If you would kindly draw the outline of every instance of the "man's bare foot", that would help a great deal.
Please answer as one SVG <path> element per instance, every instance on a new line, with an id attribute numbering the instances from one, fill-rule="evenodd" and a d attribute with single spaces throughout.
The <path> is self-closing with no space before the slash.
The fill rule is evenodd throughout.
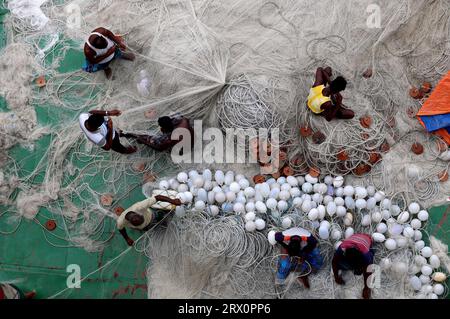
<path id="1" fill-rule="evenodd" d="M 125 53 L 123 53 L 122 58 L 129 61 L 134 61 L 136 57 L 133 53 L 129 52 Z"/>
<path id="2" fill-rule="evenodd" d="M 33 299 L 36 295 L 36 291 L 32 290 L 34 291 L 29 292 L 25 294 L 25 299 Z"/>
<path id="3" fill-rule="evenodd" d="M 310 288 L 309 280 L 307 276 L 303 277 L 300 277 L 299 279 L 304 285 L 307 289 L 311 289 Z"/>
<path id="4" fill-rule="evenodd" d="M 105 74 L 108 80 L 109 78 L 109 81 L 112 77 L 112 69 L 108 67 L 108 68 L 104 70 Z"/>
<path id="5" fill-rule="evenodd" d="M 126 151 L 126 154 L 132 154 L 137 152 L 137 148 L 135 147 L 128 147 Z"/>
<path id="6" fill-rule="evenodd" d="M 332 75 L 332 71 L 331 67 L 328 67 L 323 70 L 331 77 Z"/>

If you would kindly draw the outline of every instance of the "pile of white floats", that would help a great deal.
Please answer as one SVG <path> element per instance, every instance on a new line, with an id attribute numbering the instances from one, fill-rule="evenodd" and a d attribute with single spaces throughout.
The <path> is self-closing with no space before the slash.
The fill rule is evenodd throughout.
<path id="1" fill-rule="evenodd" d="M 386 251 L 394 253 L 402 249 L 411 251 L 414 256 L 414 262 L 393 262 L 386 256 L 381 262 L 381 267 L 410 277 L 411 286 L 425 298 L 437 298 L 445 293 L 444 283 L 447 277 L 444 273 L 437 271 L 440 267 L 440 260 L 422 239 L 422 230 L 429 217 L 429 213 L 414 202 L 402 209 L 386 197 L 384 193 L 371 186 L 367 187 L 344 185 L 344 178 L 340 176 L 335 177 L 327 176 L 321 180 L 310 175 L 293 177 L 281 177 L 276 180 L 272 178 L 263 183 L 254 185 L 244 176 L 230 171 L 225 173 L 219 170 L 214 173 L 207 169 L 200 173 L 192 169 L 189 173 L 183 172 L 179 173 L 176 178 L 160 181 L 159 188 L 163 190 L 172 190 L 179 192 L 177 196 L 184 205 L 176 208 L 176 216 L 183 217 L 187 210 L 191 212 L 206 212 L 213 217 L 222 214 L 233 214 L 243 217 L 246 231 L 251 232 L 272 229 L 268 234 L 268 241 L 274 245 L 274 229 L 281 230 L 296 226 L 294 216 L 299 216 L 308 221 L 322 240 L 328 240 L 338 247 L 343 239 L 350 237 L 357 231 L 371 234 L 374 241 L 380 245 L 384 245 Z"/>

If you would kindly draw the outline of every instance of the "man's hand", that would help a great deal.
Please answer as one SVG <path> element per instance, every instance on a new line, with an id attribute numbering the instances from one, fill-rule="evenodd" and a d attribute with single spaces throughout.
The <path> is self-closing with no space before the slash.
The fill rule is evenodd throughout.
<path id="1" fill-rule="evenodd" d="M 111 116 L 121 116 L 122 114 L 123 113 L 119 110 L 111 110 L 113 111 L 108 111 L 108 115 Z"/>
<path id="2" fill-rule="evenodd" d="M 335 276 L 335 280 L 337 284 L 341 285 L 345 285 L 345 281 L 343 280 L 342 276 Z"/>
<path id="3" fill-rule="evenodd" d="M 127 238 L 126 240 L 128 245 L 131 246 L 135 245 L 134 244 L 134 240 L 130 238 Z"/>
<path id="4" fill-rule="evenodd" d="M 367 287 L 366 286 L 363 290 L 363 298 L 366 299 L 370 299 L 371 295 L 371 289 Z"/>
<path id="5" fill-rule="evenodd" d="M 277 232 L 275 235 L 275 240 L 278 242 L 283 242 L 284 240 L 284 236 L 281 232 Z"/>

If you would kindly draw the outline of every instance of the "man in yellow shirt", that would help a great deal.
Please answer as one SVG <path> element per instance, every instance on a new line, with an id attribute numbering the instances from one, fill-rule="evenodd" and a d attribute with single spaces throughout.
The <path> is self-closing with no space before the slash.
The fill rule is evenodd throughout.
<path id="1" fill-rule="evenodd" d="M 133 229 L 144 231 L 148 231 L 152 226 L 164 219 L 165 215 L 165 210 L 169 212 L 175 209 L 175 207 L 182 204 L 179 199 L 174 199 L 160 195 L 156 195 L 135 204 L 122 213 L 117 220 L 117 228 L 130 247 L 134 244 L 134 240 L 129 237 L 126 230 L 127 227 Z"/>
<path id="2" fill-rule="evenodd" d="M 314 114 L 324 116 L 328 122 L 334 119 L 351 119 L 355 116 L 354 112 L 348 109 L 344 108 L 342 102 L 343 98 L 340 92 L 346 90 L 347 82 L 343 77 L 339 76 L 335 80 L 331 81 L 332 71 L 331 67 L 317 69 L 315 82 L 308 97 L 307 106 Z"/>

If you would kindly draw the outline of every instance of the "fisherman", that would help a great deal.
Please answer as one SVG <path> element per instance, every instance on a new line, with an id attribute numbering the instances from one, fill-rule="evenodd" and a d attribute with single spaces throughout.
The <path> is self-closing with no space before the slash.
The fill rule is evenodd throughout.
<path id="1" fill-rule="evenodd" d="M 316 77 L 314 85 L 311 89 L 308 98 L 307 105 L 314 114 L 324 116 L 328 122 L 334 119 L 346 119 L 346 120 L 354 118 L 355 114 L 354 112 L 344 107 L 342 103 L 343 98 L 340 92 L 346 90 L 347 82 L 343 77 L 339 76 L 335 80 L 331 81 L 332 73 L 332 69 L 329 67 L 325 68 L 318 68 L 316 72 Z"/>
<path id="2" fill-rule="evenodd" d="M 116 110 L 108 111 L 94 110 L 87 113 L 82 113 L 79 118 L 80 127 L 88 139 L 93 143 L 101 147 L 107 151 L 112 150 L 121 154 L 131 154 L 138 150 L 134 147 L 126 147 L 121 144 L 119 134 L 113 127 L 111 116 L 120 116 L 122 111 Z"/>
<path id="3" fill-rule="evenodd" d="M 135 55 L 130 52 L 123 52 L 126 50 L 126 46 L 121 37 L 115 35 L 109 30 L 101 27 L 94 30 L 90 35 L 84 46 L 84 51 L 86 59 L 83 68 L 86 72 L 93 73 L 103 70 L 105 73 L 107 78 L 111 79 L 112 75 L 112 71 L 110 67 L 111 62 L 116 59 L 123 59 L 131 61 L 135 61 Z"/>
<path id="4" fill-rule="evenodd" d="M 162 221 L 168 212 L 173 211 L 177 205 L 178 206 L 182 204 L 179 199 L 173 199 L 169 197 L 160 195 L 156 195 L 135 204 L 121 214 L 117 221 L 117 228 L 130 247 L 134 244 L 134 240 L 129 237 L 126 230 L 126 227 L 133 229 L 144 231 L 148 231 L 152 227 Z"/>
<path id="5" fill-rule="evenodd" d="M 145 135 L 137 135 L 125 133 L 121 133 L 121 136 L 129 138 L 135 138 L 138 143 L 146 145 L 157 151 L 162 151 L 171 150 L 175 145 L 179 143 L 183 140 L 183 136 L 177 139 L 172 139 L 172 133 L 177 129 L 183 128 L 189 131 L 191 142 L 191 146 L 193 146 L 194 140 L 194 132 L 192 127 L 188 119 L 180 115 L 175 115 L 177 116 L 171 117 L 166 116 L 158 119 L 158 123 L 160 127 L 161 133 L 155 136 Z"/>
<path id="6" fill-rule="evenodd" d="M 364 280 L 363 299 L 370 299 L 371 291 L 368 285 L 368 279 L 371 273 L 368 272 L 368 267 L 373 264 L 374 252 L 372 248 L 373 242 L 371 236 L 364 234 L 355 234 L 343 241 L 336 251 L 332 263 L 333 270 L 336 283 L 344 286 L 345 283 L 342 277 L 339 273 L 339 270 L 344 271 L 353 271 L 356 276 L 364 275 Z"/>
<path id="7" fill-rule="evenodd" d="M 2 283 L 0 283 L 0 300 L 24 299 L 32 299 L 36 296 L 36 292 L 32 291 L 27 293 L 23 293 L 19 288 L 12 284 Z"/>
<path id="8" fill-rule="evenodd" d="M 281 251 L 282 255 L 279 259 L 278 265 L 277 278 L 278 282 L 284 282 L 292 270 L 293 271 L 299 271 L 304 274 L 298 279 L 303 283 L 306 288 L 310 288 L 308 277 L 310 273 L 317 272 L 323 264 L 323 259 L 317 246 L 318 242 L 316 238 L 307 230 L 300 228 L 292 228 L 283 232 L 279 232 L 275 234 L 275 240 L 282 246 Z"/>

